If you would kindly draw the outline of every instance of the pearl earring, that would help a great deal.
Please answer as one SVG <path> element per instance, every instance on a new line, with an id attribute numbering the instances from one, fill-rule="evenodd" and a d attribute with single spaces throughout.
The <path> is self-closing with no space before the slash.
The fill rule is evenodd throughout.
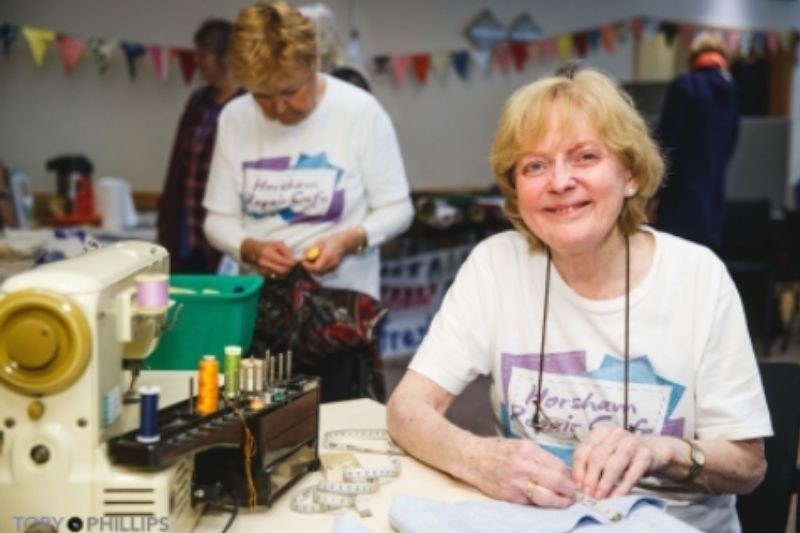
<path id="1" fill-rule="evenodd" d="M 636 193 L 636 189 L 632 187 L 630 188 L 628 188 L 625 193 L 626 197 L 631 197 Z"/>

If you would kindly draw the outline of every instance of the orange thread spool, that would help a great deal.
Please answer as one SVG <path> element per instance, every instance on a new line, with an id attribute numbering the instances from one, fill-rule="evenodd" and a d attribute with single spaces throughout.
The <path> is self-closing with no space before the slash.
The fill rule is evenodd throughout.
<path id="1" fill-rule="evenodd" d="M 196 412 L 202 416 L 208 415 L 216 412 L 218 408 L 219 396 L 219 365 L 215 356 L 211 355 L 206 355 L 199 361 L 198 391 L 196 408 Z"/>

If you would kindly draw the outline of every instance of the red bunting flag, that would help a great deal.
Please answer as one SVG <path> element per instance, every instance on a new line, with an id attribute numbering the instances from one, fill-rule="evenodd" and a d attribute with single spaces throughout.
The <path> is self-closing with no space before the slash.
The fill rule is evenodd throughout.
<path id="1" fill-rule="evenodd" d="M 430 54 L 415 54 L 411 56 L 411 63 L 417 80 L 424 86 L 427 82 L 431 59 Z"/>
<path id="2" fill-rule="evenodd" d="M 494 46 L 494 59 L 501 73 L 506 73 L 508 69 L 510 60 L 510 54 L 508 45 L 505 43 L 500 43 Z"/>
<path id="3" fill-rule="evenodd" d="M 778 34 L 774 31 L 766 31 L 766 47 L 770 55 L 773 56 L 777 55 L 780 51 L 780 39 Z"/>
<path id="4" fill-rule="evenodd" d="M 168 61 L 165 60 L 164 50 L 158 45 L 148 46 L 148 51 L 152 61 L 157 78 L 162 82 L 166 81 L 168 70 Z"/>
<path id="5" fill-rule="evenodd" d="M 616 48 L 617 36 L 616 27 L 612 24 L 607 24 L 601 27 L 601 33 L 600 37 L 602 45 L 605 51 L 609 53 L 613 53 Z"/>
<path id="6" fill-rule="evenodd" d="M 194 49 L 173 49 L 172 54 L 177 58 L 183 79 L 186 85 L 191 84 L 196 68 L 196 55 Z"/>
<path id="7" fill-rule="evenodd" d="M 71 73 L 81 56 L 86 46 L 86 42 L 85 38 L 66 36 L 68 35 L 58 35 L 57 40 L 57 46 L 62 59 L 63 66 L 66 73 Z"/>
<path id="8" fill-rule="evenodd" d="M 510 51 L 514 66 L 517 72 L 521 72 L 523 69 L 528 58 L 529 46 L 527 43 L 521 42 L 512 42 L 510 45 Z"/>
<path id="9" fill-rule="evenodd" d="M 633 19 L 631 23 L 631 27 L 634 37 L 636 41 L 641 41 L 645 27 L 646 22 L 641 16 L 637 18 Z"/>
<path id="10" fill-rule="evenodd" d="M 543 47 L 541 42 L 535 42 L 528 45 L 528 56 L 533 63 L 538 63 L 542 59 Z"/>
<path id="11" fill-rule="evenodd" d="M 684 49 L 688 50 L 694 37 L 694 25 L 684 23 L 679 25 L 679 41 Z"/>
<path id="12" fill-rule="evenodd" d="M 585 58 L 588 52 L 588 34 L 584 31 L 576 32 L 572 37 L 574 47 L 577 53 L 580 58 Z"/>
<path id="13" fill-rule="evenodd" d="M 396 56 L 392 56 L 390 60 L 390 67 L 396 83 L 398 87 L 402 87 L 406 80 L 410 65 L 409 57 L 404 55 L 398 55 Z"/>

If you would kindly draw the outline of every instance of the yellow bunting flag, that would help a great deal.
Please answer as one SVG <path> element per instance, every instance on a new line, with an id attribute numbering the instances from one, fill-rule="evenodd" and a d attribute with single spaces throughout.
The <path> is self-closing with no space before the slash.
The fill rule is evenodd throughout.
<path id="1" fill-rule="evenodd" d="M 56 35 L 55 31 L 31 27 L 25 26 L 21 29 L 28 44 L 36 66 L 42 66 L 47 49 L 54 40 Z"/>
<path id="2" fill-rule="evenodd" d="M 564 63 L 569 62 L 572 58 L 573 39 L 571 34 L 564 34 L 556 37 L 556 46 L 559 58 Z"/>

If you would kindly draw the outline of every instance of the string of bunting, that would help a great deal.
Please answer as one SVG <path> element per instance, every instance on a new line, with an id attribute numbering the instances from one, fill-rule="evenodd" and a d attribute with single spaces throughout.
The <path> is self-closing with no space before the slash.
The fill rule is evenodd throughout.
<path id="1" fill-rule="evenodd" d="M 619 45 L 632 37 L 637 42 L 649 39 L 660 32 L 671 46 L 677 40 L 678 45 L 687 50 L 696 32 L 707 29 L 720 31 L 731 49 L 740 56 L 774 56 L 782 50 L 794 50 L 800 37 L 797 29 L 767 30 L 713 28 L 684 22 L 675 22 L 643 17 L 607 23 L 598 27 L 548 37 L 542 36 L 524 41 L 514 40 L 514 31 L 506 32 L 501 39 L 474 43 L 472 48 L 435 52 L 374 55 L 370 64 L 376 75 L 391 75 L 397 87 L 403 87 L 411 73 L 420 85 L 426 85 L 433 76 L 443 82 L 452 67 L 459 79 L 466 80 L 476 72 L 488 77 L 493 71 L 506 74 L 512 66 L 519 73 L 530 63 L 566 62 L 576 58 L 584 58 L 590 53 L 601 49 L 608 53 L 614 53 Z M 4 22 L 0 27 L 0 53 L 7 58 L 14 43 L 21 34 L 27 43 L 34 62 L 39 68 L 43 65 L 48 50 L 54 41 L 66 73 L 71 73 L 80 59 L 89 51 L 100 74 L 107 71 L 117 51 L 122 51 L 131 79 L 135 79 L 141 60 L 148 56 L 157 77 L 162 82 L 168 78 L 170 61 L 177 61 L 182 79 L 187 85 L 191 83 L 196 69 L 194 53 L 192 49 L 98 37 L 79 37 L 52 30 Z"/>
<path id="2" fill-rule="evenodd" d="M 191 84 L 196 70 L 195 54 L 193 49 L 152 44 L 146 44 L 112 38 L 75 36 L 53 30 L 5 22 L 0 25 L 0 52 L 4 58 L 8 58 L 13 44 L 21 34 L 27 44 L 35 65 L 41 68 L 45 61 L 47 53 L 52 44 L 56 43 L 56 48 L 66 74 L 72 73 L 81 58 L 90 54 L 99 73 L 105 73 L 111 65 L 117 53 L 121 52 L 127 66 L 128 73 L 131 80 L 136 78 L 142 59 L 148 56 L 157 78 L 162 82 L 168 80 L 170 63 L 174 60 L 178 63 L 180 74 L 185 84 Z"/>

